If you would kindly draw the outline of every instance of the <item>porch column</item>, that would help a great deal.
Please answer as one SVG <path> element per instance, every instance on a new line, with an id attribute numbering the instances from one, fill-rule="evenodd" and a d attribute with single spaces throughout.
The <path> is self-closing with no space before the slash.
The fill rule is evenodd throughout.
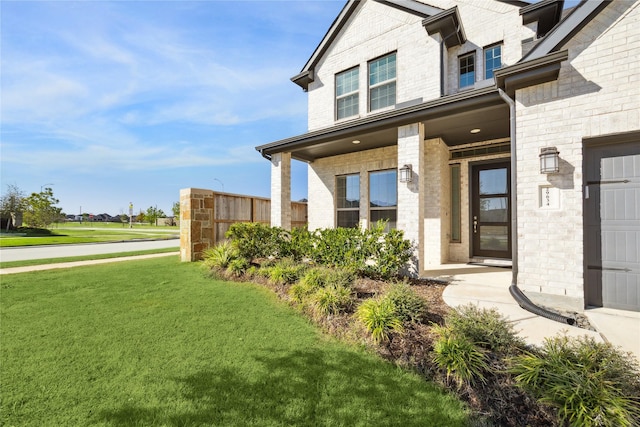
<path id="1" fill-rule="evenodd" d="M 414 244 L 414 256 L 407 272 L 411 276 L 417 277 L 423 269 L 423 263 L 422 256 L 424 245 L 422 237 L 424 233 L 424 153 L 424 125 L 419 123 L 398 127 L 398 169 L 409 164 L 412 168 L 412 178 L 410 182 L 398 182 L 397 228 L 404 231 L 404 236 Z"/>
<path id="2" fill-rule="evenodd" d="M 273 154 L 271 160 L 271 226 L 276 226 L 287 230 L 291 230 L 291 153 L 285 152 Z"/>

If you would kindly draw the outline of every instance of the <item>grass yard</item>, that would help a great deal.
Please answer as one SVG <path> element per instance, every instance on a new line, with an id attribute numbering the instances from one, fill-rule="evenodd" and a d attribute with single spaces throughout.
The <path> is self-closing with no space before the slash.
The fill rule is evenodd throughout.
<path id="1" fill-rule="evenodd" d="M 39 245 L 66 244 L 109 242 L 125 241 L 139 239 L 167 239 L 179 235 L 179 230 L 174 227 L 173 229 L 165 228 L 152 229 L 107 227 L 99 226 L 101 227 L 73 228 L 57 228 L 49 229 L 47 235 L 38 235 L 16 236 L 9 233 L 0 235 L 0 247 L 35 246 Z"/>
<path id="2" fill-rule="evenodd" d="M 269 291 L 257 286 L 216 281 L 205 277 L 203 269 L 197 264 L 180 263 L 173 257 L 60 270 L 2 276 L 0 308 L 1 348 L 0 423 L 9 426 L 69 426 L 92 425 L 117 426 L 462 426 L 468 417 L 461 403 L 426 381 L 358 348 L 328 338 Z"/>

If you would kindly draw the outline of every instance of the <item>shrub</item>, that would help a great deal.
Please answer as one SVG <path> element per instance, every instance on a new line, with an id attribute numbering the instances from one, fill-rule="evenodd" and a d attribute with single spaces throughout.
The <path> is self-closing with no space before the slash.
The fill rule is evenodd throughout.
<path id="1" fill-rule="evenodd" d="M 389 299 L 382 298 L 370 299 L 363 302 L 358 308 L 356 312 L 356 318 L 362 322 L 376 343 L 390 341 L 392 332 L 403 332 L 403 326 L 402 322 L 396 313 L 395 306 Z"/>
<path id="2" fill-rule="evenodd" d="M 342 287 L 350 291 L 354 278 L 354 274 L 348 270 L 340 269 L 331 269 L 324 267 L 315 267 L 306 270 L 300 281 L 292 286 L 289 293 L 295 301 L 302 303 L 306 299 L 316 293 L 318 290 L 329 287 L 338 288 Z"/>
<path id="3" fill-rule="evenodd" d="M 495 352 L 510 354 L 519 349 L 524 348 L 525 344 L 523 340 L 516 335 L 513 329 L 513 325 L 495 309 L 482 309 L 474 305 L 471 304 L 459 307 L 449 313 L 444 320 L 446 324 L 454 334 L 466 338 L 474 344 Z"/>
<path id="4" fill-rule="evenodd" d="M 205 265 L 211 268 L 226 269 L 231 261 L 239 257 L 237 251 L 228 240 L 221 243 L 204 251 L 203 256 L 203 261 Z"/>
<path id="5" fill-rule="evenodd" d="M 277 227 L 271 227 L 267 225 L 259 223 L 236 223 L 232 224 L 226 234 L 226 237 L 231 240 L 233 246 L 237 249 L 239 256 L 245 258 L 250 261 L 256 258 L 266 258 L 270 256 L 275 256 L 277 252 L 277 243 L 281 236 L 283 230 Z"/>
<path id="6" fill-rule="evenodd" d="M 303 273 L 306 267 L 290 260 L 281 260 L 271 267 L 268 268 L 268 277 L 271 282 L 278 285 L 292 284 L 299 280 Z"/>
<path id="7" fill-rule="evenodd" d="M 399 274 L 402 268 L 404 268 L 412 255 L 412 246 L 410 241 L 405 239 L 403 231 L 394 229 L 385 233 L 386 221 L 379 221 L 368 230 L 365 230 L 363 235 L 362 254 L 364 258 L 361 262 L 360 269 L 363 274 L 369 277 L 387 279 Z"/>
<path id="8" fill-rule="evenodd" d="M 230 261 L 227 268 L 227 273 L 233 276 L 239 277 L 245 274 L 245 273 L 250 266 L 250 263 L 244 258 L 237 258 Z"/>
<path id="9" fill-rule="evenodd" d="M 510 372 L 515 375 L 516 384 L 533 393 L 542 402 L 557 408 L 560 418 L 570 426 L 629 426 L 640 425 L 640 369 L 632 354 L 621 353 L 607 343 L 597 343 L 591 338 L 570 339 L 565 336 L 546 339 L 540 354 L 529 353 L 512 358 Z"/>
<path id="10" fill-rule="evenodd" d="M 352 293 L 351 289 L 342 285 L 330 286 L 318 289 L 311 297 L 311 298 L 316 309 L 321 313 L 326 315 L 333 314 L 338 314 L 349 310 L 353 304 Z"/>
<path id="11" fill-rule="evenodd" d="M 418 323 L 422 320 L 426 311 L 426 305 L 423 299 L 418 296 L 407 283 L 398 283 L 393 285 L 385 297 L 393 303 L 397 315 L 402 322 Z"/>
<path id="12" fill-rule="evenodd" d="M 438 337 L 434 343 L 434 362 L 442 369 L 446 371 L 447 378 L 452 378 L 457 384 L 459 388 L 466 384 L 473 384 L 478 380 L 482 382 L 486 382 L 484 374 L 490 368 L 485 353 L 466 337 L 456 334 L 451 328 L 444 326 L 434 326 L 433 330 Z"/>

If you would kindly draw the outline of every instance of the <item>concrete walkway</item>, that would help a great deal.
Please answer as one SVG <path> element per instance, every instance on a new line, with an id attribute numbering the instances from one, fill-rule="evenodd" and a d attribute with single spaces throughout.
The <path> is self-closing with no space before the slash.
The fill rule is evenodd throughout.
<path id="1" fill-rule="evenodd" d="M 584 310 L 591 324 L 598 332 L 591 331 L 541 317 L 521 308 L 509 292 L 512 276 L 511 269 L 460 264 L 442 265 L 439 270 L 429 272 L 428 276 L 447 281 L 451 284 L 445 288 L 443 299 L 449 306 L 454 307 L 471 303 L 483 308 L 495 308 L 513 322 L 516 332 L 530 344 L 541 345 L 545 338 L 564 333 L 574 337 L 585 335 L 589 336 L 600 342 L 609 342 L 615 346 L 632 353 L 640 360 L 640 313 L 601 308 Z"/>
<path id="2" fill-rule="evenodd" d="M 0 275 L 23 273 L 27 272 L 69 268 L 74 267 L 118 262 L 142 259 L 172 256 L 179 256 L 179 252 L 167 252 L 163 253 L 130 256 L 91 260 L 69 262 L 35 265 L 0 269 Z"/>

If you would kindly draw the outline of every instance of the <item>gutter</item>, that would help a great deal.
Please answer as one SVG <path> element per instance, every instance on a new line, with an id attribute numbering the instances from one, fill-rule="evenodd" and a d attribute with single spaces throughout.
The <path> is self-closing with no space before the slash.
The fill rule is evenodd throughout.
<path id="1" fill-rule="evenodd" d="M 548 310 L 533 303 L 517 286 L 518 268 L 518 244 L 517 221 L 517 170 L 516 165 L 517 161 L 516 150 L 516 106 L 515 101 L 508 96 L 501 88 L 498 88 L 498 92 L 501 98 L 508 104 L 510 112 L 510 138 L 511 160 L 511 171 L 510 175 L 511 183 L 511 228 L 512 250 L 512 282 L 509 289 L 511 295 L 521 308 L 540 316 L 563 323 L 571 325 L 575 324 L 575 319 L 558 314 Z"/>

